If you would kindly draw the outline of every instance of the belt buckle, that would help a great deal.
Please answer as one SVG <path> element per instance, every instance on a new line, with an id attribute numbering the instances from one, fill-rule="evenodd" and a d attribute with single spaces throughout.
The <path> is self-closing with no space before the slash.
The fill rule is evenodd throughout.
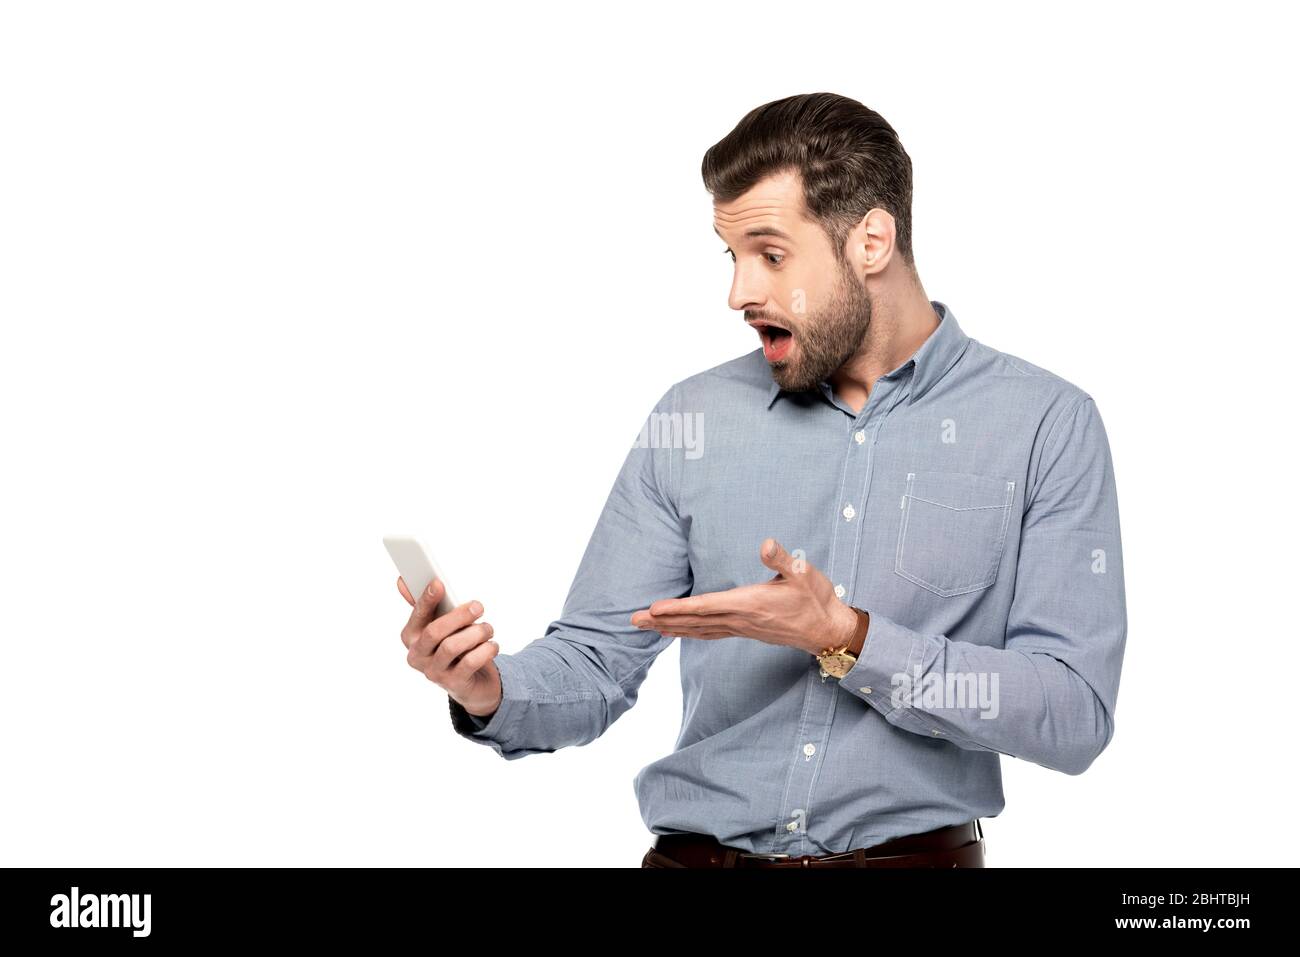
<path id="1" fill-rule="evenodd" d="M 768 853 L 742 852 L 737 856 L 748 858 L 754 858 L 758 859 L 771 860 L 789 858 L 791 854 L 785 853 Z"/>

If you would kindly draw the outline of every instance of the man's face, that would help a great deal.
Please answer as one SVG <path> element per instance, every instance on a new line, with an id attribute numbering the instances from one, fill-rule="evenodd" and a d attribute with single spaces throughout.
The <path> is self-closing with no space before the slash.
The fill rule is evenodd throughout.
<path id="1" fill-rule="evenodd" d="M 715 230 L 726 243 L 736 268 L 728 302 L 733 309 L 744 310 L 744 321 L 757 328 L 775 381 L 788 392 L 808 391 L 825 381 L 856 352 L 864 340 L 871 316 L 871 297 L 848 261 L 837 255 L 821 225 L 805 219 L 801 180 L 796 173 L 781 173 L 764 179 L 734 201 L 714 205 Z"/>

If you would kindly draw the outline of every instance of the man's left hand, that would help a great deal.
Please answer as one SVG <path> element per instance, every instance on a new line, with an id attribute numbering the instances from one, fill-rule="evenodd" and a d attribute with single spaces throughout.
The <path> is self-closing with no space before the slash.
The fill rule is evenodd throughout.
<path id="1" fill-rule="evenodd" d="M 760 559 L 777 574 L 767 582 L 682 598 L 662 599 L 631 616 L 631 624 L 669 636 L 708 638 L 739 636 L 798 648 L 816 656 L 827 649 L 841 647 L 853 637 L 857 618 L 852 609 L 838 598 L 829 579 L 805 559 L 792 557 L 778 542 L 768 537 L 760 550 Z"/>

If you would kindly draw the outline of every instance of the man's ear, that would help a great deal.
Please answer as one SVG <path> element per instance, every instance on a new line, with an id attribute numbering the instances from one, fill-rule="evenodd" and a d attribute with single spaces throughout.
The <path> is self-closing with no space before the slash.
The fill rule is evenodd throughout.
<path id="1" fill-rule="evenodd" d="M 884 271 L 892 258 L 896 237 L 896 224 L 893 215 L 881 207 L 872 207 L 847 235 L 844 252 L 845 259 L 853 273 L 860 278 L 877 275 Z"/>

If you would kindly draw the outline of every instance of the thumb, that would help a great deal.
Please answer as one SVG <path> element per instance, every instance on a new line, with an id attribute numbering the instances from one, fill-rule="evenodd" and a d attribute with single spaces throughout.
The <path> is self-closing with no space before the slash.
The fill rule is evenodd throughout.
<path id="1" fill-rule="evenodd" d="M 403 578 L 399 575 L 397 582 L 399 590 L 403 597 L 414 607 L 417 601 L 411 596 L 410 592 L 406 586 Z"/>
<path id="2" fill-rule="evenodd" d="M 792 557 L 774 538 L 768 538 L 764 542 L 760 552 L 760 557 L 766 566 L 784 576 L 789 577 L 794 574 L 793 561 Z"/>

